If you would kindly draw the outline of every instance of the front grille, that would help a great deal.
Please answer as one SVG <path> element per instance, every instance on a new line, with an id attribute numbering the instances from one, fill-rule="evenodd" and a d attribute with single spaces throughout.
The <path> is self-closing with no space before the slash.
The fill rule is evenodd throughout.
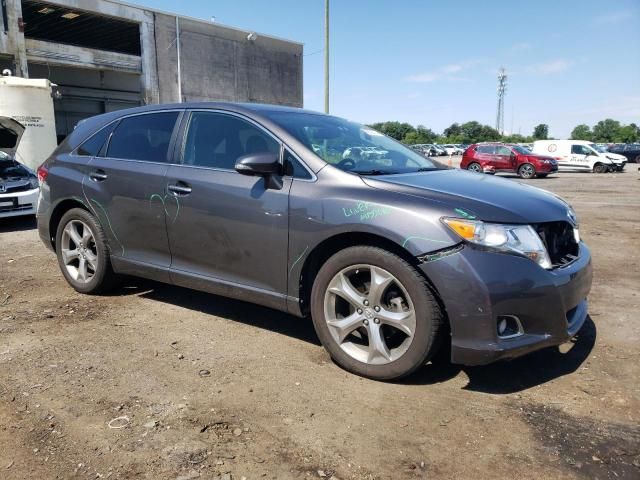
<path id="1" fill-rule="evenodd" d="M 18 211 L 29 210 L 33 208 L 33 204 L 18 204 L 16 205 L 0 205 L 0 213 L 7 212 L 13 212 Z"/>
<path id="2" fill-rule="evenodd" d="M 572 224 L 563 220 L 558 222 L 551 222 L 534 225 L 535 229 L 542 240 L 548 252 L 553 268 L 561 267 L 570 263 L 578 258 L 579 250 L 579 245 L 576 243 Z"/>
<path id="3" fill-rule="evenodd" d="M 26 182 L 21 184 L 5 185 L 5 189 L 0 193 L 15 193 L 20 192 L 27 191 L 33 188 L 30 183 L 31 182 Z"/>

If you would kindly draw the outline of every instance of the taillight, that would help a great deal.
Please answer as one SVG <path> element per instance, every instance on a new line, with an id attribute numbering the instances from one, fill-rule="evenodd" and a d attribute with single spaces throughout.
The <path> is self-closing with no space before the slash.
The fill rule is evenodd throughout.
<path id="1" fill-rule="evenodd" d="M 42 184 L 45 183 L 49 173 L 47 167 L 43 164 L 38 167 L 37 172 L 38 181 Z"/>

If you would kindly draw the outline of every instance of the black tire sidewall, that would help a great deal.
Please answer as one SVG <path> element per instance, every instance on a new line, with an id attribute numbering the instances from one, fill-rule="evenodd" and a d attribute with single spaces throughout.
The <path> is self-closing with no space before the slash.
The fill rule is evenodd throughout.
<path id="1" fill-rule="evenodd" d="M 113 274 L 111 270 L 109 253 L 104 232 L 100 225 L 92 214 L 85 210 L 80 208 L 74 208 L 65 213 L 59 222 L 56 234 L 56 252 L 58 263 L 62 273 L 67 281 L 76 291 L 89 294 L 98 292 L 103 290 Z M 68 272 L 62 258 L 61 249 L 61 242 L 64 229 L 67 224 L 73 220 L 78 220 L 83 222 L 88 225 L 93 235 L 95 240 L 98 259 L 98 268 L 93 277 L 89 282 L 83 284 L 75 281 Z"/>
<path id="2" fill-rule="evenodd" d="M 535 168 L 532 164 L 528 163 L 524 163 L 518 168 L 518 172 L 517 172 L 520 177 L 524 179 L 530 179 L 535 177 L 537 173 Z M 533 170 L 533 174 L 529 176 L 527 176 L 523 175 L 523 170 L 526 166 L 530 166 Z"/>
<path id="3" fill-rule="evenodd" d="M 311 309 L 314 326 L 320 340 L 336 363 L 351 372 L 373 379 L 386 380 L 400 378 L 409 374 L 426 363 L 429 357 L 433 355 L 438 345 L 436 339 L 442 320 L 440 309 L 432 294 L 429 290 L 423 277 L 410 265 L 399 257 L 381 248 L 380 247 L 350 247 L 335 254 L 320 268 L 313 285 L 311 300 Z M 384 365 L 370 365 L 356 360 L 343 351 L 332 337 L 324 315 L 324 299 L 327 286 L 335 274 L 346 267 L 359 264 L 366 264 L 382 268 L 393 274 L 402 284 L 411 298 L 416 314 L 416 328 L 411 344 L 406 352 L 399 359 Z"/>
<path id="4" fill-rule="evenodd" d="M 477 162 L 472 162 L 467 166 L 467 170 L 472 172 L 473 173 L 482 173 L 482 169 L 481 165 Z M 473 170 L 470 168 L 474 165 L 477 165 L 479 168 L 479 170 Z"/>

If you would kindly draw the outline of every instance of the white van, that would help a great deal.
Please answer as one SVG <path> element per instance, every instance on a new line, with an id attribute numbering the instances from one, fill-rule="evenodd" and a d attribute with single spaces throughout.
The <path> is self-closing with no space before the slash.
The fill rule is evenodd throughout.
<path id="1" fill-rule="evenodd" d="M 622 171 L 626 162 L 617 158 L 608 156 L 607 153 L 602 153 L 597 150 L 592 142 L 580 140 L 539 140 L 534 142 L 533 147 L 533 152 L 540 155 L 545 155 L 554 157 L 558 162 L 558 167 L 559 171 L 588 171 L 598 173 L 604 173 L 610 171 Z"/>

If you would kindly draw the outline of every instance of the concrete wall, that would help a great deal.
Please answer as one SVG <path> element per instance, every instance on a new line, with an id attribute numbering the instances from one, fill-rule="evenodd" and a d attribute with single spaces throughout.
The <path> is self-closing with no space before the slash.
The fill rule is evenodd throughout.
<path id="1" fill-rule="evenodd" d="M 182 99 L 187 101 L 214 100 L 269 103 L 296 106 L 303 105 L 302 72 L 303 45 L 258 34 L 255 41 L 246 40 L 250 32 L 190 18 L 179 17 L 180 29 Z M 25 38 L 18 28 L 19 20 L 22 16 L 21 0 L 7 0 L 9 33 L 0 32 L 0 57 L 3 64 L 13 61 L 16 65 L 14 75 L 29 77 L 28 62 L 55 66 L 78 67 L 106 71 L 115 70 L 139 73 L 142 104 L 179 101 L 178 93 L 176 17 L 166 13 L 109 0 L 46 0 L 51 3 L 139 22 L 142 54 L 138 57 L 98 51 L 80 47 L 72 47 Z"/>
<path id="2" fill-rule="evenodd" d="M 302 93 L 302 45 L 259 35 L 254 42 L 247 40 L 248 32 L 218 25 L 179 18 L 180 36 L 182 97 L 184 101 L 207 101 L 211 100 L 268 103 L 302 107 L 303 102 Z M 176 17 L 155 12 L 155 31 L 160 102 L 178 102 L 177 44 L 176 39 Z"/>

